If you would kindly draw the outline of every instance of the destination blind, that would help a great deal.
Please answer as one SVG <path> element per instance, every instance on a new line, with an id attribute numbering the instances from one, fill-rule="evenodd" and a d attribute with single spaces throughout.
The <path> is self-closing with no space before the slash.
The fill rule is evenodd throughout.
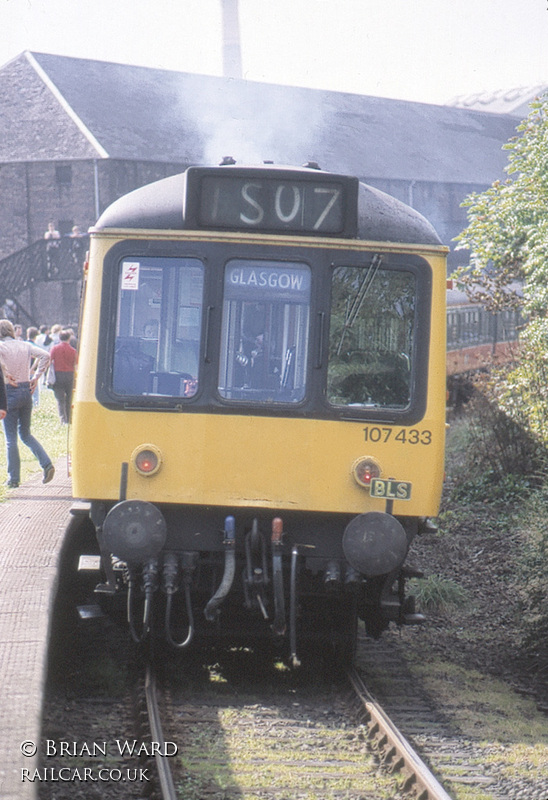
<path id="1" fill-rule="evenodd" d="M 240 230 L 347 236 L 355 235 L 355 208 L 357 195 L 357 181 L 345 176 L 331 176 L 320 173 L 311 175 L 309 179 L 295 178 L 290 172 L 244 169 L 238 172 L 228 174 L 217 171 L 191 176 L 191 180 L 197 190 L 194 200 L 197 204 L 196 213 L 198 227 Z"/>
<path id="2" fill-rule="evenodd" d="M 252 299 L 257 298 L 264 299 L 270 296 L 292 302 L 308 302 L 310 291 L 310 270 L 308 266 L 296 263 L 286 263 L 282 265 L 278 262 L 268 261 L 250 261 L 235 259 L 228 262 L 225 274 L 225 298 L 229 299 L 235 297 Z"/>

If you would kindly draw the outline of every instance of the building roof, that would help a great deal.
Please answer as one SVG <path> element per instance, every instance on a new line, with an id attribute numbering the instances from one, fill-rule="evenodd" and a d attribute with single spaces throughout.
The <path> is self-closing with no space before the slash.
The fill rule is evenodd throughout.
<path id="1" fill-rule="evenodd" d="M 463 95 L 453 98 L 447 105 L 464 109 L 470 109 L 497 114 L 507 114 L 521 120 L 527 116 L 530 110 L 530 104 L 548 91 L 548 84 L 540 84 L 535 86 L 523 87 Z"/>
<path id="2" fill-rule="evenodd" d="M 315 159 L 323 169 L 370 179 L 444 182 L 481 185 L 502 177 L 508 155 L 500 148 L 515 134 L 515 118 L 468 109 L 269 84 L 52 55 L 26 52 L 0 69 L 0 161 L 82 158 L 107 158 L 184 163 L 216 163 L 226 154 L 248 163 L 270 159 L 278 163 L 299 164 Z"/>

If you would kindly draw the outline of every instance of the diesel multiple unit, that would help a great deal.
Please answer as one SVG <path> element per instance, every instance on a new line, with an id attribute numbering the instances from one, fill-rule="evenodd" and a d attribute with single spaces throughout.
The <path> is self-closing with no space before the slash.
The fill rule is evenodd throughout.
<path id="1" fill-rule="evenodd" d="M 232 164 L 218 167 L 197 167 L 129 193 L 106 210 L 91 233 L 89 262 L 86 266 L 78 375 L 74 399 L 72 461 L 74 495 L 89 502 L 104 574 L 97 592 L 127 598 L 129 623 L 135 639 L 160 634 L 179 647 L 211 636 L 246 643 L 271 638 L 284 644 L 296 662 L 296 649 L 312 639 L 334 648 L 344 659 L 352 655 L 359 617 L 376 637 L 392 622 L 409 625 L 420 620 L 406 591 L 406 558 L 413 538 L 438 511 L 443 476 L 445 420 L 446 252 L 432 226 L 411 208 L 349 176 L 326 173 L 317 168 L 242 167 Z"/>

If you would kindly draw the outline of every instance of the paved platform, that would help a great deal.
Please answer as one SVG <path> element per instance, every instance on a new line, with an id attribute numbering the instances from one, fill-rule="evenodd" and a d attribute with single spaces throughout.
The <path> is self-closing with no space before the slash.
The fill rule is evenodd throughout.
<path id="1" fill-rule="evenodd" d="M 0 799 L 5 800 L 34 800 L 38 795 L 39 783 L 22 780 L 23 770 L 29 770 L 30 776 L 37 767 L 40 750 L 42 692 L 46 678 L 50 615 L 56 592 L 60 554 L 71 520 L 70 509 L 72 504 L 70 479 L 67 475 L 66 458 L 56 463 L 56 474 L 51 484 L 43 485 L 41 472 L 17 489 L 9 492 L 7 501 L 0 504 Z"/>

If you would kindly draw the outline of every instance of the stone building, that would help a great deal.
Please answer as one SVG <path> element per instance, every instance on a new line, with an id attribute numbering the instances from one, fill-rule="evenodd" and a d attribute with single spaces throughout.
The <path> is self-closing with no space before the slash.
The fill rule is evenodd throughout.
<path id="1" fill-rule="evenodd" d="M 501 146 L 515 133 L 516 117 L 454 106 L 438 106 L 342 93 L 267 84 L 27 52 L 0 68 L 0 304 L 15 297 L 21 322 L 77 322 L 80 276 L 69 260 L 56 276 L 43 269 L 44 235 L 48 222 L 53 221 L 65 246 L 73 224 L 86 231 L 110 202 L 136 187 L 183 170 L 191 164 L 216 163 L 227 154 L 243 164 L 269 160 L 283 164 L 301 164 L 313 159 L 325 170 L 352 174 L 412 205 L 432 222 L 446 244 L 466 225 L 466 215 L 460 204 L 469 192 L 482 190 L 503 175 L 507 157 Z M 456 266 L 458 254 L 451 253 L 451 266 Z"/>

